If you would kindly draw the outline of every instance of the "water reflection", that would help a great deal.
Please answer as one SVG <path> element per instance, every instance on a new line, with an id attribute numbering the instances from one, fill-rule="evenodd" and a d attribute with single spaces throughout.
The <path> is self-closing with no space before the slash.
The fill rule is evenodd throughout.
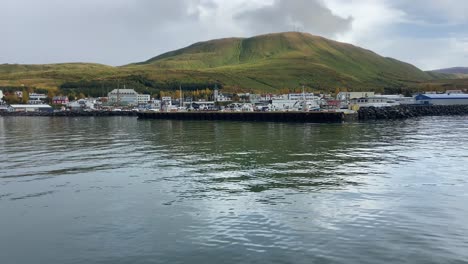
<path id="1" fill-rule="evenodd" d="M 300 124 L 137 120 L 133 118 L 56 118 L 0 117 L 0 226 L 7 227 L 0 231 L 0 263 L 105 263 L 192 262 L 215 263 L 263 262 L 276 263 L 379 263 L 398 262 L 421 263 L 463 263 L 468 257 L 467 193 L 468 157 L 468 123 L 465 117 L 415 119 L 391 122 L 339 124 Z"/>

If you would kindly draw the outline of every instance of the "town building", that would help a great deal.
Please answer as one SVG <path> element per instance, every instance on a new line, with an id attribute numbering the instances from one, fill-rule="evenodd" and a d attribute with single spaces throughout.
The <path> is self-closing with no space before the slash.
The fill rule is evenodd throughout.
<path id="1" fill-rule="evenodd" d="M 300 100 L 315 100 L 319 98 L 312 93 L 291 93 L 289 94 L 288 95 L 288 99 L 291 100 L 299 101 Z"/>
<path id="2" fill-rule="evenodd" d="M 151 100 L 151 98 L 149 94 L 137 94 L 137 100 L 138 104 L 148 104 Z"/>
<path id="3" fill-rule="evenodd" d="M 54 96 L 52 100 L 52 104 L 60 105 L 64 105 L 69 103 L 69 98 L 66 96 Z"/>
<path id="4" fill-rule="evenodd" d="M 137 105 L 138 103 L 138 93 L 133 89 L 115 89 L 108 93 L 109 102 L 110 104 L 127 105 Z"/>
<path id="5" fill-rule="evenodd" d="M 459 94 L 456 93 L 452 94 L 420 94 L 415 97 L 416 101 L 416 103 L 420 104 L 429 105 L 468 105 L 468 94 Z"/>
<path id="6" fill-rule="evenodd" d="M 53 112 L 53 108 L 49 105 L 43 104 L 14 104 L 10 107 L 16 112 Z"/>
<path id="7" fill-rule="evenodd" d="M 366 106 L 381 107 L 387 106 L 398 105 L 394 100 L 389 100 L 388 98 L 380 96 L 371 96 L 373 97 L 354 98 L 350 100 L 349 101 L 351 108 L 353 108 L 353 106 L 357 105 L 360 107 Z"/>
<path id="8" fill-rule="evenodd" d="M 93 110 L 97 109 L 96 108 L 96 100 L 92 99 L 78 99 L 80 100 L 73 101 L 66 104 L 68 108 L 69 108 L 73 111 Z"/>
<path id="9" fill-rule="evenodd" d="M 47 98 L 47 95 L 45 94 L 32 93 L 28 95 L 30 96 L 29 97 L 28 104 L 43 104 L 45 99 Z"/>
<path id="10" fill-rule="evenodd" d="M 4 96 L 2 90 L 0 90 L 0 101 L 2 101 Z"/>
<path id="11" fill-rule="evenodd" d="M 120 105 L 130 105 L 147 104 L 151 99 L 150 95 L 143 94 L 139 94 L 133 89 L 115 89 L 108 93 L 108 102 L 109 104 Z"/>
<path id="12" fill-rule="evenodd" d="M 339 92 L 337 96 L 337 100 L 343 101 L 347 101 L 353 99 L 363 98 L 367 97 L 371 97 L 375 96 L 375 93 L 373 92 Z"/>

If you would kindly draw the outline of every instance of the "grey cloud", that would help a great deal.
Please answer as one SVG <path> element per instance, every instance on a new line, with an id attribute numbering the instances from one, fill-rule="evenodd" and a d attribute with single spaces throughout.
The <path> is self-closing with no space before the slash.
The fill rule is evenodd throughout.
<path id="1" fill-rule="evenodd" d="M 0 63 L 43 63 L 77 61 L 99 62 L 117 65 L 147 59 L 167 49 L 171 46 L 179 46 L 188 40 L 175 37 L 176 33 L 197 24 L 198 16 L 197 8 L 191 8 L 196 1 L 188 0 L 155 1 L 151 0 L 139 0 L 135 1 L 121 0 L 92 0 L 70 1 L 46 0 L 39 1 L 33 0 L 6 0 L 0 6 L 0 34 L 5 38 L 0 44 Z M 190 38 L 190 31 L 186 37 Z"/>
<path id="2" fill-rule="evenodd" d="M 335 15 L 318 0 L 299 0 L 295 1 L 285 0 L 275 0 L 272 5 L 266 6 L 250 11 L 235 16 L 235 19 L 249 28 L 254 33 L 265 33 L 283 31 L 299 30 L 309 32 L 313 34 L 321 35 L 331 37 L 338 33 L 348 30 L 351 26 L 352 18 L 343 18 Z"/>

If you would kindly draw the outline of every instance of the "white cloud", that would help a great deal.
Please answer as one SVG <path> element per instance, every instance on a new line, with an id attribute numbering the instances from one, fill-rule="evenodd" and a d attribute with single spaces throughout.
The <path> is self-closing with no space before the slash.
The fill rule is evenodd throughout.
<path id="1" fill-rule="evenodd" d="M 456 3 L 467 5 L 468 1 L 463 2 L 454 0 L 450 0 L 451 3 L 444 4 L 445 1 L 410 1 L 370 0 L 327 0 L 327 5 L 334 13 L 343 17 L 353 16 L 353 20 L 350 31 L 336 35 L 335 39 L 340 41 L 349 42 L 362 47 L 370 49 L 382 55 L 391 57 L 411 63 L 425 70 L 448 67 L 467 65 L 468 60 L 467 41 L 468 33 L 455 32 L 448 36 L 443 27 L 438 26 L 437 22 L 432 22 L 436 13 L 439 17 L 439 23 L 446 25 L 455 21 L 462 22 L 467 12 L 460 12 Z M 429 36 L 405 35 L 401 32 L 423 24 L 433 30 Z"/>

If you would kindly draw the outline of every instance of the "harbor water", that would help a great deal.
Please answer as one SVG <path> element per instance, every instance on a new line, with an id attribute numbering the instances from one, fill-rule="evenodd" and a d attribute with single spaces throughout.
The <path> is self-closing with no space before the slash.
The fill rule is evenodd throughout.
<path id="1" fill-rule="evenodd" d="M 0 117 L 0 264 L 40 263 L 356 263 L 468 263 L 468 116 L 426 117 L 397 121 L 327 124 L 210 121 L 139 120 L 134 117 Z"/>

